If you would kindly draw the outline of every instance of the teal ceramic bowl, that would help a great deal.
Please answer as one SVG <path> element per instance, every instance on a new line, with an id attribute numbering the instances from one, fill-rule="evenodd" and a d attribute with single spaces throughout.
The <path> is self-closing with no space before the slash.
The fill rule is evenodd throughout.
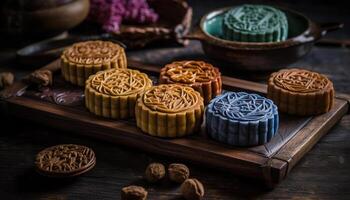
<path id="1" fill-rule="evenodd" d="M 337 30 L 344 25 L 340 23 L 327 23 L 319 24 L 312 21 L 305 16 L 295 11 L 284 8 L 279 8 L 287 15 L 289 30 L 287 39 L 279 42 L 246 42 L 232 41 L 223 39 L 222 26 L 224 13 L 233 7 L 228 8 L 224 8 L 212 11 L 202 17 L 199 26 L 194 29 L 186 38 L 201 41 L 203 49 L 207 56 L 223 61 L 231 63 L 230 69 L 223 69 L 228 72 L 231 69 L 263 71 L 269 71 L 283 68 L 299 59 L 305 55 L 311 50 L 314 43 L 330 31 Z"/>

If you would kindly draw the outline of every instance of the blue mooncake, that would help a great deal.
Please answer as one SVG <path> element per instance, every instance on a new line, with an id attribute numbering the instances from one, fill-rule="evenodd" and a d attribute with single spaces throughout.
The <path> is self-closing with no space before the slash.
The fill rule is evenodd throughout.
<path id="1" fill-rule="evenodd" d="M 278 129 L 279 119 L 277 106 L 271 100 L 256 94 L 250 94 L 243 92 L 227 92 L 222 95 L 218 96 L 211 101 L 207 107 L 206 112 L 206 126 L 208 135 L 214 139 L 231 145 L 240 146 L 249 146 L 260 145 L 270 141 L 277 131 Z"/>

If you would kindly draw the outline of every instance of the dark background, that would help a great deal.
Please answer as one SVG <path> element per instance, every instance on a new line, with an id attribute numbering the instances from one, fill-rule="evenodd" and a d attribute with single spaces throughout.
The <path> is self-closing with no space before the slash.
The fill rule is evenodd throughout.
<path id="1" fill-rule="evenodd" d="M 142 178 L 144 170 L 149 163 L 154 161 L 166 164 L 173 162 L 183 162 L 164 156 L 159 156 L 101 141 L 80 137 L 68 132 L 64 132 L 7 116 L 1 116 L 0 143 L 0 199 L 119 199 L 121 187 L 133 184 L 144 185 L 149 192 L 149 199 L 181 199 L 178 187 L 167 182 L 159 185 L 146 185 Z M 239 177 L 204 166 L 195 165 L 184 162 L 190 166 L 192 177 L 196 177 L 204 184 L 206 191 L 205 199 L 245 199 L 249 198 L 278 199 L 350 199 L 350 115 L 346 115 L 300 162 L 293 170 L 286 179 L 273 190 L 268 190 L 255 180 Z M 97 156 L 97 165 L 92 171 L 78 178 L 67 180 L 53 180 L 41 177 L 34 172 L 33 167 L 34 158 L 37 152 L 46 147 L 61 143 L 73 143 L 82 144 L 93 148 Z M 192 0 L 188 2 L 194 9 L 194 23 L 199 20 L 200 16 L 213 9 L 247 2 L 266 3 L 288 7 L 301 12 L 318 22 L 345 22 L 345 28 L 326 37 L 342 40 L 348 39 L 350 35 L 350 8 L 345 1 L 284 1 L 280 0 L 272 1 L 254 1 Z M 331 78 L 338 92 L 350 93 L 350 67 L 350 49 L 338 47 L 315 47 L 309 55 L 292 65 L 311 69 L 325 74 Z M 192 58 L 205 58 L 198 42 L 192 42 L 186 48 L 176 47 L 147 48 L 142 50 L 127 52 L 131 58 L 151 63 L 162 65 L 175 59 Z M 13 57 L 15 48 L 31 41 L 19 38 L 12 42 L 3 37 L 0 46 L 0 71 L 11 71 L 15 73 L 18 79 L 33 69 L 26 66 L 18 66 Z M 250 74 L 238 72 L 232 75 L 249 80 L 264 81 L 264 75 L 251 73 Z"/>

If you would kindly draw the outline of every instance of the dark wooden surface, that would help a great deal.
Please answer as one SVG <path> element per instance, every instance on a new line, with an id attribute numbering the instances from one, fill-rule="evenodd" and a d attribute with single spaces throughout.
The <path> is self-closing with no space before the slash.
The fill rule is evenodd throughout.
<path id="1" fill-rule="evenodd" d="M 349 111 L 349 97 L 345 94 L 337 94 L 345 97 L 335 99 L 333 107 L 330 111 L 322 115 L 311 117 L 299 117 L 280 114 L 279 129 L 276 135 L 271 141 L 263 145 L 244 148 L 233 148 L 207 138 L 204 129 L 192 136 L 175 139 L 162 139 L 143 134 L 141 130 L 137 128 L 134 121 L 115 121 L 96 116 L 88 112 L 81 101 L 76 102 L 71 106 L 56 104 L 38 97 L 46 93 L 32 95 L 39 92 L 23 82 L 17 82 L 4 91 L 9 98 L 4 99 L 4 106 L 10 115 L 56 128 L 60 130 L 73 132 L 79 135 L 98 139 L 148 152 L 202 164 L 235 174 L 261 180 L 265 185 L 274 186 L 284 179 L 301 158 Z M 259 93 L 266 96 L 267 85 L 225 76 L 221 76 L 224 89 L 230 91 L 241 91 Z M 55 75 L 51 90 L 57 92 L 68 85 L 62 79 L 60 71 L 61 67 L 58 59 L 40 69 L 50 70 Z M 159 76 L 159 66 L 142 63 L 128 59 L 128 66 L 153 76 Z M 83 92 L 82 88 L 65 87 L 66 92 L 79 90 Z M 19 90 L 22 95 L 16 95 Z"/>
<path id="2" fill-rule="evenodd" d="M 0 199 L 119 199 L 121 187 L 135 183 L 143 185 L 148 188 L 150 199 L 181 199 L 178 187 L 167 182 L 159 185 L 146 185 L 142 179 L 143 172 L 147 164 L 154 161 L 166 163 L 180 161 L 161 156 L 157 156 L 112 144 L 76 136 L 68 132 L 58 131 L 52 128 L 8 117 L 9 116 L 1 116 L 0 147 Z M 206 190 L 205 199 L 282 199 L 350 199 L 350 115 L 347 115 L 300 161 L 287 178 L 272 191 L 267 190 L 254 181 L 211 169 L 201 165 L 193 165 L 188 163 L 191 169 L 192 177 L 196 177 L 204 183 Z M 33 163 L 35 154 L 45 147 L 61 143 L 74 143 L 86 145 L 94 149 L 97 156 L 97 164 L 94 170 L 84 176 L 69 180 L 52 180 L 41 177 L 33 171 Z M 334 82 L 336 90 L 340 92 L 350 93 L 350 67 L 350 49 L 316 47 L 309 55 L 293 66 L 301 66 L 327 74 Z M 337 1 L 327 1 L 323 3 L 319 1 L 289 1 L 289 3 L 278 1 L 300 11 L 306 12 L 308 16 L 321 21 L 350 21 L 348 6 Z M 194 42 L 185 48 L 176 48 L 172 47 L 142 50 L 129 53 L 133 58 L 156 64 L 165 64 L 173 59 L 194 58 L 205 58 L 198 43 Z M 2 47 L 0 55 L 1 71 L 13 71 L 20 77 L 32 70 L 23 66 L 19 67 L 13 60 L 13 47 Z M 195 16 L 199 16 L 212 8 L 229 5 L 230 1 L 197 1 L 190 2 L 194 7 Z M 233 76 L 260 81 L 265 80 L 266 76 L 259 74 L 248 74 L 240 72 L 231 72 Z M 344 38 L 349 37 L 350 27 L 328 36 L 334 38 Z"/>

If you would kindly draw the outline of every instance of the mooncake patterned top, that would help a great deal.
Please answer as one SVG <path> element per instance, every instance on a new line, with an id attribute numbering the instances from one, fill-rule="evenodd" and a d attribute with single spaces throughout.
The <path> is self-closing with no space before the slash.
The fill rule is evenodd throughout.
<path id="1" fill-rule="evenodd" d="M 183 86 L 175 84 L 167 84 L 155 86 L 145 92 L 143 96 L 143 102 L 149 109 L 166 113 L 175 113 L 184 111 L 190 109 L 198 104 L 201 98 L 200 94 L 190 87 Z"/>
<path id="2" fill-rule="evenodd" d="M 287 39 L 288 33 L 288 21 L 286 15 L 281 11 L 277 9 L 270 6 L 262 5 L 251 5 L 247 4 L 240 6 L 236 7 L 226 12 L 223 19 L 224 35 L 225 39 L 230 39 L 247 42 L 271 42 L 282 41 Z"/>
<path id="3" fill-rule="evenodd" d="M 54 172 L 59 173 L 70 173 L 74 171 L 82 170 L 95 162 L 95 154 L 90 148 L 83 146 L 71 144 L 66 144 L 62 145 L 59 145 L 48 148 L 38 153 L 37 157 L 35 162 L 37 167 L 41 171 L 50 173 Z"/>
<path id="4" fill-rule="evenodd" d="M 107 41 L 87 41 L 85 42 L 75 43 L 73 46 L 67 49 L 63 52 L 63 57 L 64 57 L 70 62 L 78 64 L 87 65 L 96 65 L 111 62 L 112 60 L 116 60 L 121 53 L 121 52 L 123 48 L 117 44 Z"/>
<path id="5" fill-rule="evenodd" d="M 282 70 L 278 72 L 273 75 L 273 80 L 275 84 L 279 87 L 292 92 L 305 93 L 316 92 L 324 89 L 328 87 L 331 83 L 329 79 L 323 75 L 318 73 L 300 69 L 289 69 L 287 70 Z"/>
<path id="6" fill-rule="evenodd" d="M 152 86 L 152 82 L 147 75 L 136 70 L 126 69 L 113 68 L 108 70 L 102 71 L 98 73 L 88 80 L 91 88 L 95 90 L 100 93 L 112 96 L 124 96 L 139 93 Z"/>
<path id="7" fill-rule="evenodd" d="M 274 8 L 269 6 L 259 5 L 244 5 L 231 10 L 225 15 L 225 24 L 233 29 L 240 30 L 244 32 L 250 32 L 262 33 L 270 31 L 270 29 L 274 29 L 288 22 L 286 20 L 285 14 L 278 10 Z"/>
<path id="8" fill-rule="evenodd" d="M 188 60 L 190 61 L 179 61 L 168 64 L 161 70 L 161 79 L 169 79 L 171 82 L 176 83 L 191 84 L 196 83 L 209 82 L 213 80 L 214 80 L 220 76 L 220 73 L 217 68 L 214 68 L 211 64 L 201 61 L 194 61 Z"/>
<path id="9" fill-rule="evenodd" d="M 273 117 L 273 115 L 277 114 L 277 107 L 272 101 L 257 94 L 250 94 L 243 92 L 227 92 L 222 95 L 217 97 L 211 102 L 212 106 L 212 110 L 213 112 L 231 120 L 244 121 L 256 121 L 266 119 Z"/>

